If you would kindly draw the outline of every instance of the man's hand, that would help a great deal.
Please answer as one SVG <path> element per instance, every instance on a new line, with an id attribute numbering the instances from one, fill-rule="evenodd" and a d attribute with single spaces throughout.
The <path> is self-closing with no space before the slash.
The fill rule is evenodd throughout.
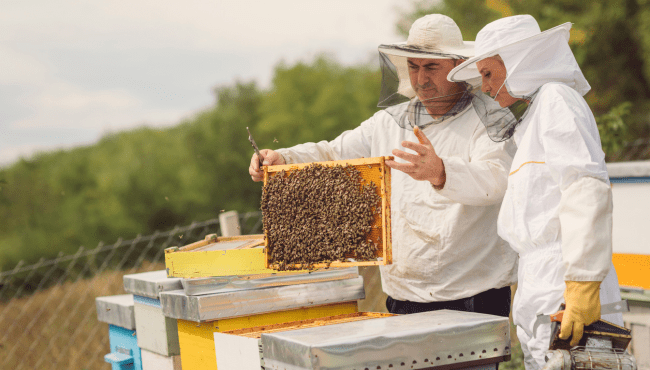
<path id="1" fill-rule="evenodd" d="M 263 149 L 259 151 L 263 158 L 263 166 L 272 165 L 281 165 L 285 164 L 284 158 L 278 153 L 272 150 L 268 149 Z M 249 169 L 249 173 L 253 181 L 257 182 L 262 181 L 264 176 L 264 172 L 262 168 L 260 168 L 257 154 L 254 153 L 251 160 Z"/>
<path id="2" fill-rule="evenodd" d="M 402 171 L 416 180 L 423 181 L 428 181 L 437 189 L 442 189 L 446 180 L 446 175 L 443 161 L 436 153 L 431 143 L 418 127 L 414 127 L 414 132 L 420 144 L 407 141 L 402 141 L 402 146 L 416 152 L 418 154 L 411 154 L 401 150 L 395 149 L 392 152 L 395 156 L 412 163 L 399 163 L 389 160 L 385 162 L 390 168 Z"/>

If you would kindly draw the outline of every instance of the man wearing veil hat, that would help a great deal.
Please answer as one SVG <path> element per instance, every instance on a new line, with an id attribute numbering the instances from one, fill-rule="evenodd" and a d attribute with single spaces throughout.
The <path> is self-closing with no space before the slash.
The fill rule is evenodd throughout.
<path id="1" fill-rule="evenodd" d="M 478 33 L 475 46 L 477 55 L 458 66 L 448 74 L 449 81 L 462 82 L 482 77 L 482 91 L 491 97 L 478 93 L 475 98 L 475 106 L 491 137 L 498 142 L 513 136 L 518 148 L 509 175 L 508 186 L 498 220 L 498 233 L 520 254 L 518 286 L 513 305 L 513 317 L 525 357 L 527 370 L 542 368 L 545 364 L 544 353 L 550 346 L 550 324 L 543 325 L 534 330 L 536 315 L 556 313 L 564 301 L 566 305 L 559 338 L 571 340 L 571 346 L 577 345 L 583 333 L 583 327 L 601 318 L 600 304 L 620 301 L 620 294 L 616 273 L 612 263 L 612 194 L 596 122 L 583 96 L 590 88 L 579 67 L 568 44 L 571 23 L 566 23 L 543 32 L 530 14 L 499 19 L 487 25 Z M 602 319 L 623 326 L 621 313 L 604 315 Z M 495 99 L 502 109 L 488 108 L 479 103 Z"/>
<path id="2" fill-rule="evenodd" d="M 392 169 L 391 198 L 394 264 L 381 267 L 382 286 L 388 297 L 386 304 L 389 311 L 395 313 L 409 313 L 445 309 L 479 312 L 507 316 L 510 310 L 510 285 L 515 283 L 516 255 L 496 233 L 496 219 L 504 192 L 514 148 L 511 142 L 495 143 L 490 140 L 471 103 L 468 84 L 447 82 L 446 76 L 452 68 L 472 55 L 473 43 L 463 41 L 459 28 L 451 18 L 436 14 L 418 19 L 411 28 L 407 42 L 379 47 L 383 78 L 379 106 L 386 107 L 354 129 L 343 133 L 332 141 L 302 144 L 286 149 L 261 151 L 265 165 L 335 160 L 394 155 L 399 159 L 386 162 Z M 255 154 L 248 169 L 254 181 L 260 181 L 264 177 Z M 404 152 L 401 147 L 411 149 L 413 153 Z"/>

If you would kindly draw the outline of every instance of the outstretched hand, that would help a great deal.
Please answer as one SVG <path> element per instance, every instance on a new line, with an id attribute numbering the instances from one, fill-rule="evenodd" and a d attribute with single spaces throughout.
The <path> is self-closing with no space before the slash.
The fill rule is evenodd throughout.
<path id="1" fill-rule="evenodd" d="M 271 165 L 281 165 L 285 164 L 284 158 L 278 153 L 270 149 L 263 149 L 259 151 L 262 156 L 263 164 L 264 166 Z M 256 153 L 254 153 L 251 159 L 249 169 L 249 173 L 253 181 L 258 182 L 263 180 L 264 176 L 264 170 L 260 167 L 258 157 Z"/>
<path id="2" fill-rule="evenodd" d="M 414 127 L 414 133 L 418 139 L 419 143 L 407 141 L 402 142 L 403 147 L 414 151 L 418 154 L 413 154 L 397 149 L 392 150 L 392 154 L 399 158 L 403 159 L 411 163 L 400 163 L 387 159 L 386 163 L 390 168 L 401 171 L 418 181 L 429 181 L 435 188 L 440 189 L 444 186 L 446 179 L 446 175 L 443 161 L 436 153 L 431 143 L 424 133 L 418 127 Z"/>

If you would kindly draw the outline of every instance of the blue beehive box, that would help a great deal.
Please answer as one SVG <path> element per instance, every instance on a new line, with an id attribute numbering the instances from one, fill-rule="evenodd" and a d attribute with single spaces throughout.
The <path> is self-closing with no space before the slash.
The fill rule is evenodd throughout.
<path id="1" fill-rule="evenodd" d="M 110 353 L 105 355 L 104 360 L 112 365 L 112 370 L 142 370 L 141 350 L 138 346 L 135 328 L 134 303 L 133 295 L 129 294 L 125 295 L 121 295 L 101 297 L 96 298 L 96 304 L 98 320 L 109 324 Z"/>

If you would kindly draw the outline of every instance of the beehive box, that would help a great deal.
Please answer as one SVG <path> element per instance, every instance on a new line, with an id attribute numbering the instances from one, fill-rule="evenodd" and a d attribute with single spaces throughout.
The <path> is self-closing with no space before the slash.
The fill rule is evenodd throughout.
<path id="1" fill-rule="evenodd" d="M 433 369 L 473 368 L 496 369 L 496 364 L 510 359 L 509 320 L 503 317 L 467 312 L 443 310 L 409 315 L 398 315 L 367 313 L 335 316 L 321 319 L 231 331 L 214 334 L 217 354 L 217 366 L 219 370 L 249 370 L 263 368 L 269 370 L 291 369 L 298 370 L 329 369 L 333 370 L 366 369 Z"/>
<path id="2" fill-rule="evenodd" d="M 176 320 L 164 316 L 159 298 L 160 292 L 182 289 L 181 278 L 167 278 L 165 270 L 126 275 L 123 278 L 124 288 L 127 293 L 133 294 L 135 321 L 136 330 L 138 334 L 138 346 L 142 349 L 164 356 L 171 357 L 180 355 Z M 149 367 L 147 363 L 143 355 L 143 367 Z M 156 356 L 148 356 L 147 359 L 152 359 Z M 160 362 L 154 359 L 155 364 Z M 173 360 L 167 361 L 173 364 Z"/>
<path id="3" fill-rule="evenodd" d="M 374 253 L 375 259 L 370 261 L 356 261 L 353 255 L 346 255 L 346 261 L 337 261 L 318 263 L 308 267 L 317 268 L 359 266 L 387 265 L 392 263 L 391 218 L 390 210 L 391 182 L 390 168 L 386 166 L 385 161 L 394 157 L 374 157 L 349 160 L 318 162 L 264 167 L 264 181 L 265 187 L 269 183 L 269 179 L 277 175 L 282 171 L 286 174 L 292 174 L 314 164 L 330 167 L 341 166 L 345 167 L 352 166 L 360 172 L 362 182 L 368 184 L 372 182 L 376 187 L 375 192 L 381 199 L 381 208 L 379 213 L 373 216 L 372 229 L 367 238 L 377 243 Z M 268 231 L 265 229 L 265 267 L 276 270 L 281 266 L 270 261 L 271 247 L 269 243 Z M 291 269 L 298 269 L 307 267 L 297 264 L 292 264 Z M 300 219 L 295 221 L 299 223 Z"/>
<path id="4" fill-rule="evenodd" d="M 275 324 L 214 333 L 214 338 L 217 366 L 218 370 L 257 370 L 264 367 L 264 362 L 262 349 L 262 345 L 260 339 L 262 334 L 278 332 L 345 323 L 384 317 L 394 316 L 393 314 L 364 312 L 346 314 Z"/>
<path id="5" fill-rule="evenodd" d="M 131 294 L 120 295 L 100 297 L 96 297 L 96 305 L 98 321 L 109 324 L 109 333 L 110 352 L 104 356 L 104 360 L 111 364 L 113 370 L 131 369 L 134 370 L 142 370 L 141 350 L 138 346 L 138 340 L 135 329 L 134 300 Z"/>
<path id="6" fill-rule="evenodd" d="M 357 312 L 357 300 L 365 298 L 362 278 L 358 276 L 340 280 L 332 280 L 330 275 L 321 275 L 322 281 L 296 285 L 276 286 L 255 289 L 223 287 L 220 291 L 194 296 L 186 295 L 183 290 L 160 292 L 160 298 L 165 316 L 177 319 L 178 334 L 183 370 L 215 370 L 217 366 L 213 333 L 250 327 Z M 347 276 L 350 272 L 340 271 L 341 276 Z"/>
<path id="7" fill-rule="evenodd" d="M 168 277 L 185 278 L 196 278 L 243 275 L 259 275 L 271 276 L 271 274 L 290 274 L 290 272 L 280 272 L 266 267 L 263 235 L 250 235 L 227 237 L 217 237 L 215 233 L 207 236 L 204 240 L 193 243 L 180 248 L 174 247 L 165 249 L 165 261 Z"/>

